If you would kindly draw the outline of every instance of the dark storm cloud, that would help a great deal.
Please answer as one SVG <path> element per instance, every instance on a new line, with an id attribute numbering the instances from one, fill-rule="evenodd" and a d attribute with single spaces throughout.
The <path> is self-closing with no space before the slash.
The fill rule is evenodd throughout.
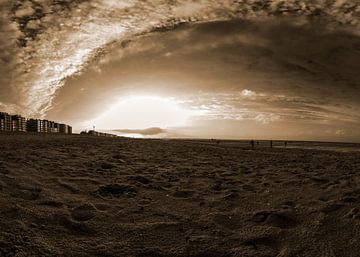
<path id="1" fill-rule="evenodd" d="M 136 34 L 146 33 L 154 30 L 173 29 L 180 23 L 207 22 L 205 21 L 239 19 L 252 20 L 270 16 L 300 16 L 309 18 L 313 23 L 325 23 L 329 29 L 336 30 L 341 26 L 355 33 L 358 29 L 359 21 L 359 1 L 332 0 L 326 1 L 298 1 L 252 0 L 236 1 L 228 0 L 224 1 L 206 0 L 201 1 L 179 0 L 155 0 L 148 1 L 126 0 L 122 1 L 112 0 L 91 0 L 87 1 L 53 0 L 1 0 L 1 7 L 2 16 L 1 29 L 2 38 L 11 39 L 0 41 L 1 47 L 6 54 L 2 54 L 1 58 L 6 67 L 1 70 L 3 74 L 8 74 L 1 81 L 1 102 L 6 102 L 10 99 L 12 103 L 19 105 L 28 113 L 43 115 L 52 105 L 52 101 L 58 89 L 63 86 L 65 79 L 82 71 L 84 67 L 103 51 L 109 43 L 115 40 L 122 41 Z M 10 97 L 8 91 L 17 93 L 16 99 Z"/>
<path id="2" fill-rule="evenodd" d="M 190 37 L 192 42 L 187 42 L 186 47 L 181 49 L 177 53 L 186 54 L 197 52 L 199 58 L 205 58 L 210 50 L 215 57 L 214 62 L 217 66 L 216 70 L 226 74 L 232 71 L 232 76 L 224 77 L 222 82 L 213 85 L 212 89 L 208 88 L 208 91 L 232 91 L 222 97 L 213 96 L 214 101 L 229 105 L 242 111 L 246 101 L 246 106 L 256 111 L 267 110 L 282 117 L 297 119 L 345 121 L 359 122 L 360 118 L 356 110 L 359 106 L 360 96 L 360 85 L 357 74 L 360 67 L 359 37 L 349 32 L 321 30 L 321 25 L 305 23 L 300 19 L 288 19 L 278 20 L 270 19 L 265 22 L 261 22 L 246 24 L 240 22 L 208 24 L 196 27 Z M 236 93 L 244 89 L 250 89 L 254 92 L 246 97 L 240 93 L 237 98 Z M 219 114 L 224 112 L 223 108 L 215 107 Z M 215 72 L 215 70 L 210 70 L 209 76 Z M 204 98 L 211 99 L 210 95 Z M 220 30 L 221 26 L 225 30 Z"/>

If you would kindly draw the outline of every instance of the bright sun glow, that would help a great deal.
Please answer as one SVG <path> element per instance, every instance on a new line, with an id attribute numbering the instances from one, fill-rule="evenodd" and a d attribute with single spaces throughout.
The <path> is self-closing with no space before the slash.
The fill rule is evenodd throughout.
<path id="1" fill-rule="evenodd" d="M 143 129 L 151 127 L 159 127 L 163 128 L 180 126 L 184 126 L 190 118 L 194 115 L 194 111 L 183 109 L 174 98 L 166 98 L 154 96 L 136 96 L 134 97 L 129 97 L 121 100 L 97 119 L 93 121 L 97 128 L 106 129 L 118 129 L 122 128 L 131 129 Z"/>

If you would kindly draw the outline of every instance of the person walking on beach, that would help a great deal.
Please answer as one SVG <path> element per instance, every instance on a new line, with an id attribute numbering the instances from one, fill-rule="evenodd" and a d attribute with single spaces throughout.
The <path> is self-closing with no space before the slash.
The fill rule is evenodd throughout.
<path id="1" fill-rule="evenodd" d="M 273 142 L 274 141 L 270 140 L 270 147 L 273 148 Z"/>
<path id="2" fill-rule="evenodd" d="M 253 141 L 255 140 L 251 140 L 250 143 L 253 150 L 254 148 L 255 142 Z"/>
<path id="3" fill-rule="evenodd" d="M 287 148 L 287 141 L 284 141 L 284 147 Z"/>

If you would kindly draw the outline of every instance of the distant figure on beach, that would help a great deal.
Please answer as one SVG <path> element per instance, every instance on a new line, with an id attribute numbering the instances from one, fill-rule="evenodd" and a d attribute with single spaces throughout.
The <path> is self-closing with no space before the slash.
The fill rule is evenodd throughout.
<path id="1" fill-rule="evenodd" d="M 254 140 L 251 140 L 250 143 L 252 148 L 254 148 L 255 143 Z"/>
<path id="2" fill-rule="evenodd" d="M 284 141 L 284 147 L 287 148 L 287 141 Z"/>
<path id="3" fill-rule="evenodd" d="M 273 148 L 273 141 L 271 139 L 270 143 L 270 147 Z"/>
<path id="4" fill-rule="evenodd" d="M 258 144 L 256 145 L 259 145 L 259 141 L 255 142 Z"/>
<path id="5" fill-rule="evenodd" d="M 212 138 L 211 137 L 211 142 L 218 144 L 220 143 L 220 140 L 219 140 Z"/>

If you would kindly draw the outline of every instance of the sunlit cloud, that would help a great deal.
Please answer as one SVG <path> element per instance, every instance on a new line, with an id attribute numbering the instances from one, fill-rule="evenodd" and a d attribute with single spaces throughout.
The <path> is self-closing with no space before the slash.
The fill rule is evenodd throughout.
<path id="1" fill-rule="evenodd" d="M 278 121 L 280 118 L 280 116 L 272 113 L 261 113 L 259 114 L 255 117 L 255 119 L 256 121 L 264 124 L 269 124 L 267 123 Z"/>
<path id="2" fill-rule="evenodd" d="M 83 0 L 56 2 L 45 0 L 29 1 L 1 1 L 2 13 L 10 13 L 9 17 L 4 16 L 1 25 L 2 34 L 1 49 L 5 48 L 4 53 L 16 51 L 9 63 L 19 60 L 19 64 L 11 68 L 8 76 L 14 83 L 6 83 L 22 94 L 12 103 L 23 107 L 26 113 L 42 116 L 52 107 L 52 102 L 58 90 L 63 86 L 66 79 L 81 72 L 93 59 L 106 50 L 107 45 L 114 41 L 122 41 L 136 34 L 149 32 L 156 28 L 172 28 L 180 23 L 236 19 L 251 19 L 274 15 L 281 16 L 294 15 L 308 17 L 312 17 L 320 12 L 332 22 L 331 26 L 336 27 L 336 23 L 348 24 L 354 28 L 360 24 L 356 15 L 360 11 L 352 1 L 337 1 L 332 4 L 325 4 L 321 1 L 269 1 L 265 4 L 261 1 L 253 1 L 243 2 L 206 0 L 200 1 L 181 0 L 171 1 L 162 0 L 156 1 L 146 1 L 130 0 L 126 1 L 104 0 L 81 1 Z M 13 19 L 17 24 L 17 28 L 11 30 L 5 29 L 11 24 Z M 5 92 L 1 94 L 2 99 L 9 93 Z M 17 39 L 17 46 L 12 40 Z"/>
<path id="3" fill-rule="evenodd" d="M 253 91 L 246 89 L 245 89 L 241 91 L 241 95 L 245 97 L 255 97 L 257 94 Z"/>
<path id="4" fill-rule="evenodd" d="M 203 110 L 207 110 L 198 118 L 208 120 L 252 120 L 262 124 L 267 124 L 283 120 L 292 121 L 302 120 L 309 122 L 335 124 L 341 122 L 357 123 L 360 119 L 360 115 L 351 107 L 347 108 L 344 106 L 336 106 L 329 104 L 317 103 L 310 99 L 301 97 L 282 94 L 276 95 L 272 95 L 245 89 L 239 92 L 225 93 L 218 94 L 210 93 L 204 93 L 200 96 L 194 97 L 190 97 L 189 104 L 196 106 Z"/>
<path id="5" fill-rule="evenodd" d="M 98 125 L 104 129 L 147 129 L 151 127 L 155 127 L 166 128 L 171 127 L 184 126 L 193 118 L 197 115 L 199 115 L 199 111 L 184 108 L 173 98 L 166 98 L 155 96 L 130 96 L 121 99 L 96 119 L 88 122 L 90 124 Z"/>

